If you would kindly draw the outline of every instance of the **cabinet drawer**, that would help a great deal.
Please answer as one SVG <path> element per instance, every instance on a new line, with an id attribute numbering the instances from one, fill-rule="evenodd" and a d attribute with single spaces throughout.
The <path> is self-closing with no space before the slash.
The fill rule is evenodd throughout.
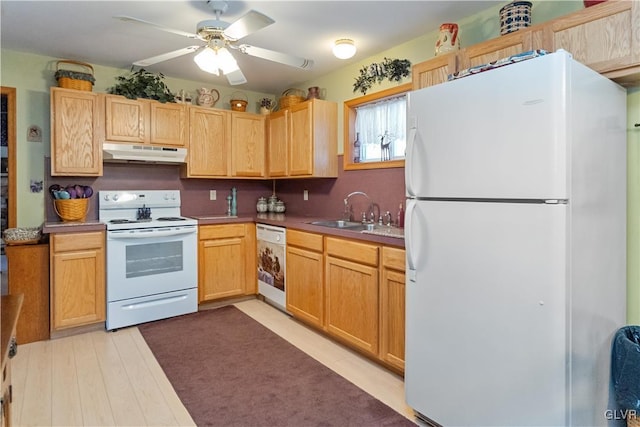
<path id="1" fill-rule="evenodd" d="M 304 248 L 318 252 L 323 252 L 323 237 L 322 235 L 287 229 L 287 244 Z"/>
<path id="2" fill-rule="evenodd" d="M 104 245 L 104 236 L 103 232 L 90 232 L 86 233 L 71 233 L 53 234 L 53 242 L 52 246 L 54 252 L 58 252 L 96 248 L 102 248 Z"/>
<path id="3" fill-rule="evenodd" d="M 405 250 L 398 248 L 386 247 L 382 247 L 382 262 L 383 266 L 389 268 L 401 271 L 405 271 L 406 268 L 405 263 Z"/>
<path id="4" fill-rule="evenodd" d="M 226 224 L 224 225 L 208 225 L 199 227 L 199 239 L 204 240 L 233 237 L 241 237 L 245 236 L 245 224 Z"/>
<path id="5" fill-rule="evenodd" d="M 327 254 L 337 257 L 373 266 L 378 266 L 378 246 L 349 240 L 327 237 L 326 240 L 326 246 Z"/>

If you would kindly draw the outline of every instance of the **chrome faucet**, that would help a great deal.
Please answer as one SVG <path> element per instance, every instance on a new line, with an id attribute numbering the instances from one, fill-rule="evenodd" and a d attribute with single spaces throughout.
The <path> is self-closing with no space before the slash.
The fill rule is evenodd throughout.
<path id="1" fill-rule="evenodd" d="M 354 191 L 346 196 L 344 200 L 344 205 L 343 220 L 350 221 L 352 220 L 351 213 L 349 206 L 349 200 L 352 196 L 359 195 L 366 197 L 369 202 L 369 210 L 373 215 L 373 204 L 370 198 L 366 193 L 359 191 Z M 366 214 L 363 213 L 363 218 L 362 222 L 365 223 L 366 221 Z"/>

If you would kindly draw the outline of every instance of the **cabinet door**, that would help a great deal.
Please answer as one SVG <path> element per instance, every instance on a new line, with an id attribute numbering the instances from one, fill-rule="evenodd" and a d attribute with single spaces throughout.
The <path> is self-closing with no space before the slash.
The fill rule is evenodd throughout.
<path id="1" fill-rule="evenodd" d="M 74 234 L 54 235 L 52 246 L 52 281 L 51 285 L 52 301 L 52 316 L 51 323 L 53 331 L 69 327 L 101 322 L 105 320 L 106 303 L 105 298 L 105 268 L 104 233 L 86 233 Z M 86 243 L 86 248 L 81 247 Z"/>
<path id="2" fill-rule="evenodd" d="M 638 35 L 640 30 L 640 3 L 632 1 L 612 1 L 579 11 L 568 16 L 553 21 L 544 27 L 551 31 L 552 43 L 552 50 L 563 49 L 571 53 L 576 60 L 601 73 L 619 70 L 640 64 L 640 39 Z M 618 77 L 614 74 L 612 78 Z"/>
<path id="3" fill-rule="evenodd" d="M 512 33 L 481 43 L 471 46 L 462 50 L 459 55 L 459 69 L 464 69 L 484 64 L 491 62 L 533 49 L 540 49 L 544 47 L 542 44 L 542 32 L 537 29 L 522 29 Z"/>
<path id="4" fill-rule="evenodd" d="M 168 103 L 150 102 L 150 139 L 151 143 L 165 146 L 172 146 L 185 147 L 187 139 L 187 131 L 188 125 L 186 104 Z"/>
<path id="5" fill-rule="evenodd" d="M 439 56 L 420 63 L 413 66 L 412 73 L 412 86 L 414 90 L 416 90 L 448 81 L 448 75 L 451 74 L 457 70 L 457 57 L 455 53 L 451 53 Z"/>
<path id="6" fill-rule="evenodd" d="M 383 266 L 381 275 L 380 296 L 380 359 L 404 372 L 405 340 L 405 253 L 404 249 L 384 247 L 382 251 Z"/>
<path id="7" fill-rule="evenodd" d="M 101 118 L 103 110 L 100 105 L 98 95 L 91 92 L 56 88 L 51 88 L 51 127 L 52 131 L 51 152 L 51 176 L 102 176 Z"/>
<path id="8" fill-rule="evenodd" d="M 265 176 L 265 116 L 245 113 L 239 113 L 233 112 L 232 115 L 232 175 L 240 177 L 261 177 Z"/>
<path id="9" fill-rule="evenodd" d="M 288 246 L 286 259 L 287 267 L 287 282 L 286 303 L 287 309 L 292 315 L 318 327 L 322 327 L 324 319 L 323 313 L 324 309 L 323 274 L 323 254 L 301 248 Z"/>
<path id="10" fill-rule="evenodd" d="M 229 175 L 230 167 L 230 153 L 229 149 L 230 137 L 229 120 L 228 113 L 218 110 L 190 107 L 190 130 L 187 169 L 187 177 L 223 177 Z"/>
<path id="11" fill-rule="evenodd" d="M 198 288 L 199 302 L 210 301 L 221 298 L 243 295 L 245 291 L 245 273 L 246 267 L 245 262 L 245 240 L 241 237 L 207 240 L 200 240 L 199 245 L 199 284 Z"/>
<path id="12" fill-rule="evenodd" d="M 313 172 L 313 106 L 313 102 L 307 101 L 290 107 L 291 129 L 291 134 L 289 146 L 289 176 L 313 175 Z"/>
<path id="13" fill-rule="evenodd" d="M 149 141 L 149 131 L 146 127 L 150 120 L 150 115 L 149 102 L 140 100 L 132 100 L 122 96 L 106 95 L 105 100 L 105 134 L 107 141 L 114 142 L 144 143 Z"/>
<path id="14" fill-rule="evenodd" d="M 50 339 L 50 307 L 49 294 L 50 282 L 49 259 L 49 244 L 37 244 L 35 245 L 12 245 L 5 248 L 8 264 L 8 291 L 10 295 L 24 294 L 24 301 L 17 324 L 16 337 L 20 344 Z"/>
<path id="15" fill-rule="evenodd" d="M 268 145 L 267 152 L 268 176 L 273 177 L 287 176 L 288 172 L 288 151 L 290 128 L 289 111 L 285 109 L 268 115 Z"/>
<path id="16" fill-rule="evenodd" d="M 378 269 L 373 267 L 333 257 L 327 255 L 325 272 L 326 288 L 326 324 L 327 332 L 342 339 L 367 353 L 377 356 L 378 350 Z"/>

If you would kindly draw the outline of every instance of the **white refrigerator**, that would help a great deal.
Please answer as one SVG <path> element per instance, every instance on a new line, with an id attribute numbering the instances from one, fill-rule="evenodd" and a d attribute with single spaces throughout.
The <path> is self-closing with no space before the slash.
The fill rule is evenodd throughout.
<path id="1" fill-rule="evenodd" d="M 407 197 L 405 239 L 407 252 L 405 393 L 407 402 L 427 424 L 450 426 L 579 426 L 606 425 L 614 407 L 610 395 L 610 341 L 626 317 L 626 90 L 579 63 L 563 50 L 557 52 L 409 93 L 407 122 L 408 134 L 405 174 Z"/>

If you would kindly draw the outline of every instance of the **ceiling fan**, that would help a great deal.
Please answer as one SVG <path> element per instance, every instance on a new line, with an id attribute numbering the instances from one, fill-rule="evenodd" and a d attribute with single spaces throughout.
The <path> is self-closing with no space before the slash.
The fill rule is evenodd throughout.
<path id="1" fill-rule="evenodd" d="M 220 16 L 228 9 L 227 1 L 206 0 L 215 13 L 216 19 L 200 21 L 195 34 L 170 28 L 154 23 L 128 16 L 113 16 L 123 21 L 147 25 L 163 31 L 194 39 L 204 41 L 205 45 L 194 45 L 141 60 L 135 61 L 133 65 L 144 67 L 198 51 L 194 58 L 195 63 L 204 71 L 217 75 L 222 71 L 231 85 L 238 85 L 248 82 L 229 49 L 245 54 L 302 69 L 310 69 L 313 65 L 313 60 L 302 58 L 296 56 L 237 42 L 246 36 L 270 25 L 276 21 L 261 13 L 251 10 L 231 24 L 220 20 Z"/>

